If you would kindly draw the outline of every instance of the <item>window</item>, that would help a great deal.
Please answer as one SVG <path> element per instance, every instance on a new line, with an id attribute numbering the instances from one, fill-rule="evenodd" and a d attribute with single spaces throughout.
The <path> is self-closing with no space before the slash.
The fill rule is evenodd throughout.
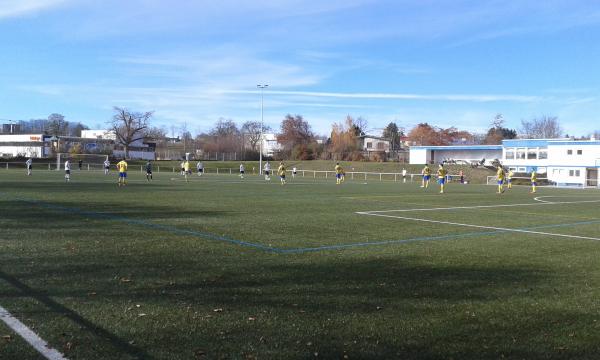
<path id="1" fill-rule="evenodd" d="M 371 149 L 372 147 L 372 142 L 367 142 L 367 147 L 366 145 L 367 149 Z"/>
<path id="2" fill-rule="evenodd" d="M 548 158 L 548 154 L 547 149 L 540 149 L 539 151 L 538 158 L 541 159 L 546 159 Z"/>
<path id="3" fill-rule="evenodd" d="M 567 151 L 567 155 L 572 155 L 573 153 L 572 149 L 568 149 Z"/>
<path id="4" fill-rule="evenodd" d="M 507 149 L 505 153 L 505 158 L 507 159 L 511 159 L 511 160 L 515 159 L 515 153 L 514 149 Z"/>
<path id="5" fill-rule="evenodd" d="M 580 170 L 569 170 L 569 176 L 572 177 L 579 177 L 580 175 Z"/>
<path id="6" fill-rule="evenodd" d="M 527 159 L 537 159 L 537 153 L 536 149 L 528 149 L 527 152 Z"/>
<path id="7" fill-rule="evenodd" d="M 582 150 L 580 149 L 577 150 L 577 155 L 582 155 Z"/>
<path id="8" fill-rule="evenodd" d="M 517 159 L 525 159 L 525 149 L 523 148 L 518 148 L 517 151 Z"/>
<path id="9" fill-rule="evenodd" d="M 526 172 L 526 168 L 524 167 L 518 167 L 517 172 L 522 173 Z"/>
<path id="10" fill-rule="evenodd" d="M 384 143 L 382 142 L 378 142 L 377 145 L 377 149 L 379 150 L 383 150 L 384 148 Z"/>

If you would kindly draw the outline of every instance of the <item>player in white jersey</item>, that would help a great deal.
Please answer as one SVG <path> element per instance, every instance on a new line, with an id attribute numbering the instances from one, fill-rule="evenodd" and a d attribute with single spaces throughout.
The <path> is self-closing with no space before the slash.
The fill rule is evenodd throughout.
<path id="1" fill-rule="evenodd" d="M 202 176 L 203 172 L 204 174 L 204 170 L 203 163 L 202 162 L 198 162 L 196 166 L 197 168 L 197 174 L 198 176 Z"/>
<path id="2" fill-rule="evenodd" d="M 406 183 L 406 179 L 407 171 L 404 167 L 402 170 L 402 173 L 403 183 Z"/>
<path id="3" fill-rule="evenodd" d="M 64 164 L 65 174 L 65 181 L 68 182 L 70 181 L 71 165 L 69 160 L 67 159 Z"/>
<path id="4" fill-rule="evenodd" d="M 271 169 L 270 162 L 269 164 L 268 160 L 264 166 L 264 171 L 265 179 L 266 181 L 270 181 L 270 177 Z"/>
<path id="5" fill-rule="evenodd" d="M 32 160 L 30 157 L 26 162 L 27 174 L 28 176 L 32 175 Z"/>
<path id="6" fill-rule="evenodd" d="M 110 163 L 108 159 L 108 158 L 104 161 L 103 166 L 104 164 L 104 174 L 107 175 L 109 174 L 110 167 Z"/>
<path id="7" fill-rule="evenodd" d="M 294 166 L 292 170 L 292 177 L 295 178 L 297 173 L 297 168 Z"/>
<path id="8" fill-rule="evenodd" d="M 240 178 L 242 179 L 244 178 L 245 168 L 243 164 L 240 164 L 239 170 L 240 172 Z"/>

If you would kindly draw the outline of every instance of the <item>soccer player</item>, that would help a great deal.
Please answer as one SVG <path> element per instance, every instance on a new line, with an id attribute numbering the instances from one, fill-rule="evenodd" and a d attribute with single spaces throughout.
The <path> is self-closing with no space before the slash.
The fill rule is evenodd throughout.
<path id="1" fill-rule="evenodd" d="M 239 175 L 241 179 L 244 179 L 245 168 L 243 164 L 240 164 L 239 168 L 240 174 L 241 175 Z"/>
<path id="2" fill-rule="evenodd" d="M 286 169 L 283 161 L 281 161 L 279 166 L 278 169 L 278 174 L 280 178 L 281 184 L 281 185 L 285 185 L 286 183 L 285 177 Z"/>
<path id="3" fill-rule="evenodd" d="M 78 168 L 80 172 L 82 169 L 83 161 L 80 159 L 78 162 Z"/>
<path id="4" fill-rule="evenodd" d="M 271 167 L 269 162 L 267 161 L 265 165 L 264 164 L 264 169 L 265 181 L 270 181 L 270 177 Z"/>
<path id="5" fill-rule="evenodd" d="M 428 166 L 427 163 L 421 172 L 423 177 L 422 179 L 422 183 L 421 188 L 428 188 L 431 176 L 431 170 Z"/>
<path id="6" fill-rule="evenodd" d="M 463 170 L 461 170 L 459 171 L 460 183 L 463 184 L 464 184 L 464 174 Z"/>
<path id="7" fill-rule="evenodd" d="M 297 168 L 294 166 L 292 170 L 292 174 L 293 178 L 295 178 L 297 173 Z"/>
<path id="8" fill-rule="evenodd" d="M 67 159 L 64 164 L 65 174 L 65 180 L 66 182 L 70 182 L 70 178 L 71 166 L 69 159 Z"/>
<path id="9" fill-rule="evenodd" d="M 537 179 L 536 169 L 534 168 L 531 173 L 531 184 L 532 188 L 531 193 L 536 193 Z"/>
<path id="10" fill-rule="evenodd" d="M 182 163 L 183 165 L 183 171 L 186 182 L 189 182 L 188 175 L 188 174 L 192 173 L 190 171 L 190 165 L 188 160 L 186 160 Z"/>
<path id="11" fill-rule="evenodd" d="M 110 168 L 110 163 L 108 159 L 108 156 L 104 162 L 104 174 L 107 175 L 108 175 Z"/>
<path id="12" fill-rule="evenodd" d="M 127 173 L 127 169 L 128 165 L 124 157 L 121 161 L 116 164 L 118 171 L 119 171 L 118 186 L 125 186 L 127 182 L 126 183 Z"/>
<path id="13" fill-rule="evenodd" d="M 498 192 L 496 193 L 500 194 L 504 192 L 504 188 L 503 187 L 505 176 L 505 172 L 502 166 L 500 165 L 498 165 L 497 170 L 497 178 Z"/>
<path id="14" fill-rule="evenodd" d="M 32 175 L 32 159 L 30 158 L 26 161 L 25 165 L 26 164 L 27 171 L 27 175 L 30 176 Z"/>
<path id="15" fill-rule="evenodd" d="M 438 182 L 440 186 L 440 193 L 442 194 L 444 193 L 445 181 L 446 183 L 447 170 L 442 166 L 444 165 L 440 164 L 438 170 Z"/>
<path id="16" fill-rule="evenodd" d="M 185 161 L 181 161 L 183 162 L 180 165 L 180 175 L 185 175 Z"/>
<path id="17" fill-rule="evenodd" d="M 152 180 L 152 164 L 150 160 L 148 160 L 145 166 L 146 170 L 146 178 L 148 182 Z"/>
<path id="18" fill-rule="evenodd" d="M 197 170 L 197 172 L 198 176 L 202 176 L 202 175 L 204 171 L 203 163 L 202 162 L 198 162 L 196 166 Z"/>
<path id="19" fill-rule="evenodd" d="M 513 171 L 509 169 L 507 176 L 507 187 L 508 189 L 512 189 L 512 178 L 514 175 Z"/>
<path id="20" fill-rule="evenodd" d="M 406 183 L 406 177 L 407 171 L 404 167 L 402 170 L 402 173 L 403 183 Z"/>
<path id="21" fill-rule="evenodd" d="M 342 183 L 342 177 L 343 169 L 339 164 L 339 162 L 337 162 L 335 167 L 336 177 L 336 184 L 338 184 L 338 185 Z"/>

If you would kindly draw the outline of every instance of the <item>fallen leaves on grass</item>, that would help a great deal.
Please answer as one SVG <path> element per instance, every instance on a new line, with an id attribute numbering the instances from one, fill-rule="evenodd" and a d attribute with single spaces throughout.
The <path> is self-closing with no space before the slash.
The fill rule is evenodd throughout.
<path id="1" fill-rule="evenodd" d="M 223 309 L 221 308 L 217 308 L 213 309 L 213 312 L 223 312 Z"/>
<path id="2" fill-rule="evenodd" d="M 4 341 L 9 342 L 13 340 L 11 335 L 3 335 L 2 338 Z"/>

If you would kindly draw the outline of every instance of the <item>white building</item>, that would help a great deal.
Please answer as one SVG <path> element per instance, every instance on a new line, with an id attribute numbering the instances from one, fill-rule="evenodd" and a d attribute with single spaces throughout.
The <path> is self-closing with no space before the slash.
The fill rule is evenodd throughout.
<path id="1" fill-rule="evenodd" d="M 92 129 L 88 130 L 82 130 L 81 132 L 81 136 L 82 138 L 93 139 L 101 139 L 116 140 L 116 136 L 114 131 L 110 130 L 100 129 Z"/>
<path id="2" fill-rule="evenodd" d="M 467 162 L 480 161 L 485 158 L 487 166 L 491 160 L 498 159 L 506 167 L 517 173 L 530 173 L 535 170 L 543 177 L 547 177 L 549 181 L 558 185 L 591 186 L 599 186 L 600 174 L 600 141 L 596 140 L 550 139 L 514 139 L 502 141 L 502 145 L 435 146 L 410 146 L 410 164 L 440 163 L 446 160 L 462 160 Z"/>
<path id="3" fill-rule="evenodd" d="M 529 173 L 534 169 L 541 174 L 545 174 L 549 180 L 559 185 L 598 186 L 599 182 L 600 154 L 600 141 L 594 140 L 550 139 L 521 139 L 517 140 L 503 140 L 503 153 L 502 164 L 516 172 Z"/>
<path id="4" fill-rule="evenodd" d="M 40 134 L 0 134 L 0 157 L 15 157 L 19 156 L 37 158 L 43 158 L 49 156 L 51 153 L 52 145 L 50 140 L 51 136 Z"/>
<path id="5" fill-rule="evenodd" d="M 275 152 L 280 151 L 282 148 L 281 144 L 278 143 L 277 139 L 277 135 L 273 133 L 262 133 L 262 152 L 263 156 L 269 157 L 273 156 Z"/>
<path id="6" fill-rule="evenodd" d="M 390 151 L 390 141 L 379 137 L 369 135 L 361 136 L 362 144 L 362 150 L 368 152 L 386 152 L 386 153 Z"/>
<path id="7" fill-rule="evenodd" d="M 426 164 L 441 163 L 445 161 L 455 161 L 459 163 L 466 163 L 468 164 L 483 161 L 487 166 L 496 159 L 501 159 L 503 152 L 501 145 L 457 145 L 453 146 L 410 146 L 409 164 Z"/>

